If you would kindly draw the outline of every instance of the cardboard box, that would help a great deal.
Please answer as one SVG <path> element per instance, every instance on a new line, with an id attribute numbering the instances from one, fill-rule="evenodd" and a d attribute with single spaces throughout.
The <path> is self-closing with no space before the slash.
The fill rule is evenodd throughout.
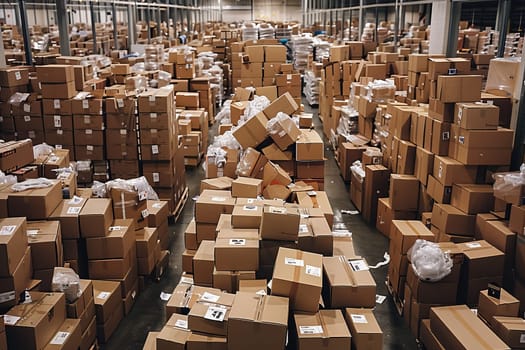
<path id="1" fill-rule="evenodd" d="M 428 319 L 421 320 L 420 337 L 419 337 L 421 342 L 425 347 L 426 349 L 431 350 L 446 350 L 436 337 L 432 332 L 430 328 L 430 320 Z"/>
<path id="2" fill-rule="evenodd" d="M 457 208 L 468 214 L 488 213 L 494 209 L 494 199 L 492 185 L 471 185 L 467 184 L 459 185 L 454 184 L 453 187 L 451 199 L 451 204 Z"/>
<path id="3" fill-rule="evenodd" d="M 510 215 L 509 225 L 509 229 L 516 233 L 520 234 L 525 233 L 525 207 L 521 206 L 512 205 Z"/>
<path id="4" fill-rule="evenodd" d="M 284 151 L 291 145 L 295 143 L 301 134 L 301 132 L 292 119 L 288 116 L 280 114 L 280 117 L 277 117 L 270 120 L 267 125 L 267 129 L 270 136 L 277 146 L 283 151 Z"/>
<path id="5" fill-rule="evenodd" d="M 313 218 L 302 219 L 299 227 L 298 244 L 298 248 L 303 251 L 321 254 L 327 256 L 333 256 L 333 236 L 332 231 L 328 223 L 324 217 L 317 217 L 319 218 L 311 217 Z"/>
<path id="6" fill-rule="evenodd" d="M 7 277 L 12 275 L 21 261 L 28 245 L 28 237 L 26 233 L 27 229 L 26 219 L 22 217 L 17 218 L 10 218 L 0 219 L 0 232 L 2 233 L 0 236 L 0 277 Z"/>
<path id="7" fill-rule="evenodd" d="M 342 313 L 340 310 L 321 310 L 314 315 L 302 314 L 294 314 L 295 331 L 297 335 L 297 344 L 299 349 L 344 349 L 351 349 L 351 336 Z"/>
<path id="8" fill-rule="evenodd" d="M 366 309 L 346 308 L 344 311 L 344 316 L 352 337 L 353 348 L 357 350 L 379 350 L 383 348 L 383 333 L 371 309 Z"/>
<path id="9" fill-rule="evenodd" d="M 477 168 L 474 166 L 467 166 L 451 158 L 442 156 L 436 156 L 434 160 L 434 165 L 433 176 L 442 184 L 446 186 L 452 186 L 454 183 L 459 184 L 475 184 Z"/>
<path id="10" fill-rule="evenodd" d="M 390 204 L 389 198 L 379 198 L 378 201 L 376 227 L 384 236 L 390 237 L 392 220 L 415 220 L 417 214 L 413 211 L 400 211 L 394 210 Z"/>
<path id="11" fill-rule="evenodd" d="M 47 219 L 56 208 L 62 200 L 62 186 L 60 181 L 56 180 L 51 180 L 52 184 L 50 187 L 31 189 L 19 192 L 10 193 L 8 197 L 8 208 L 10 216 L 15 216 L 26 217 L 30 220 L 42 220 Z"/>
<path id="12" fill-rule="evenodd" d="M 446 276 L 443 280 L 435 282 L 425 281 L 421 280 L 415 273 L 412 264 L 410 264 L 407 270 L 406 282 L 408 287 L 405 290 L 409 289 L 412 293 L 412 297 L 417 303 L 424 304 L 447 305 L 452 305 L 456 303 L 456 300 L 458 288 L 460 265 L 458 265 L 453 273 L 456 275 L 455 279 L 452 275 Z"/>
<path id="13" fill-rule="evenodd" d="M 419 191 L 419 181 L 414 175 L 407 175 L 391 174 L 390 181 L 390 187 L 389 192 L 390 204 L 393 210 L 404 211 L 418 211 Z"/>
<path id="14" fill-rule="evenodd" d="M 269 185 L 282 185 L 286 186 L 290 184 L 292 180 L 288 173 L 278 165 L 272 162 L 265 162 L 263 168 L 263 183 L 262 185 L 264 189 Z M 258 164 L 255 169 L 259 168 Z M 266 159 L 266 157 L 263 158 Z"/>
<path id="15" fill-rule="evenodd" d="M 238 123 L 240 119 L 244 114 L 245 110 L 249 104 L 249 101 L 240 101 L 236 102 L 232 102 L 230 106 L 231 111 L 230 115 L 230 119 L 233 125 L 238 125 Z"/>
<path id="16" fill-rule="evenodd" d="M 49 219 L 55 220 L 59 221 L 61 226 L 63 239 L 76 239 L 80 238 L 80 223 L 79 216 L 83 207 L 87 201 L 87 199 L 81 197 L 73 196 L 73 198 L 64 200 L 60 203 L 53 213 L 50 215 Z"/>
<path id="17" fill-rule="evenodd" d="M 418 239 L 422 239 L 433 242 L 435 241 L 435 236 L 421 221 L 405 220 L 392 220 L 391 239 L 391 250 L 399 254 L 406 254 L 416 241 Z"/>
<path id="18" fill-rule="evenodd" d="M 211 300 L 221 303 L 221 298 L 224 293 L 217 289 L 202 287 L 197 285 L 193 285 L 193 279 L 183 276 L 180 283 L 174 289 L 171 297 L 166 305 L 166 317 L 169 318 L 174 313 L 183 314 L 187 314 L 194 305 L 198 302 L 205 302 Z M 228 294 L 225 294 L 228 299 L 230 298 Z"/>
<path id="19" fill-rule="evenodd" d="M 147 200 L 147 209 L 149 213 L 148 217 L 148 227 L 156 227 L 161 226 L 164 222 L 168 220 L 169 212 L 168 207 L 168 203 L 165 201 L 159 201 Z"/>
<path id="20" fill-rule="evenodd" d="M 322 191 L 315 191 L 315 193 L 297 192 L 297 201 L 300 207 L 309 208 L 319 208 L 325 217 L 327 221 L 329 226 L 332 227 L 334 219 L 334 213 L 329 200 L 326 192 Z"/>
<path id="21" fill-rule="evenodd" d="M 472 313 L 468 307 L 464 305 L 437 307 L 431 309 L 430 316 L 430 326 L 432 331 L 446 349 L 457 349 L 461 348 L 476 349 L 510 349 L 503 341 L 498 338 L 494 332 Z M 479 334 L 485 335 L 480 339 Z"/>
<path id="22" fill-rule="evenodd" d="M 137 255 L 138 271 L 139 275 L 150 275 L 152 272 L 158 259 L 156 252 L 158 244 L 158 232 L 157 228 L 147 227 L 141 230 L 135 231 L 135 239 L 137 247 Z"/>
<path id="23" fill-rule="evenodd" d="M 203 240 L 200 244 L 198 249 L 193 258 L 193 271 L 195 283 L 200 285 L 211 286 L 213 282 L 214 254 L 215 242 L 211 241 Z"/>
<path id="24" fill-rule="evenodd" d="M 454 121 L 460 128 L 467 129 L 480 129 L 495 130 L 498 128 L 499 120 L 499 109 L 496 105 L 483 103 L 455 103 Z"/>
<path id="25" fill-rule="evenodd" d="M 494 319 L 494 324 L 493 329 L 496 334 L 509 346 L 513 349 L 519 349 L 524 347 L 523 342 L 521 342 L 523 334 L 525 334 L 525 321 L 521 318 L 517 317 L 513 317 L 496 316 Z"/>
<path id="26" fill-rule="evenodd" d="M 198 302 L 193 305 L 188 315 L 188 326 L 192 331 L 205 333 L 213 335 L 226 336 L 228 329 L 229 314 L 235 298 L 233 294 L 222 293 L 220 297 L 208 295 L 202 295 L 200 299 L 207 302 Z M 207 301 L 206 297 L 211 297 L 211 299 Z"/>
<path id="27" fill-rule="evenodd" d="M 478 75 L 459 75 L 457 76 L 438 76 L 437 83 L 436 98 L 445 103 L 458 102 L 473 102 L 481 100 L 481 90 L 482 76 Z"/>
<path id="28" fill-rule="evenodd" d="M 323 257 L 324 279 L 325 289 L 324 299 L 331 308 L 352 307 L 373 307 L 375 304 L 376 284 L 370 272 L 366 263 L 363 259 L 355 260 L 346 260 L 348 258 L 341 256 L 335 257 Z"/>
<path id="29" fill-rule="evenodd" d="M 66 319 L 65 304 L 65 295 L 62 293 L 48 293 L 30 292 L 32 303 L 18 305 L 9 310 L 4 317 L 4 323 L 7 319 L 6 330 L 9 348 L 38 349 L 43 349 L 46 345 L 53 337 Z"/>
<path id="30" fill-rule="evenodd" d="M 294 208 L 290 208 L 271 206 L 269 206 L 264 208 L 262 215 L 260 230 L 260 234 L 263 239 L 276 240 L 293 241 L 297 240 L 299 230 L 300 218 L 299 211 Z"/>
<path id="31" fill-rule="evenodd" d="M 116 219 L 108 229 L 103 237 L 90 238 L 86 239 L 87 256 L 89 260 L 106 259 L 117 259 L 126 257 L 133 246 L 135 242 L 134 231 L 134 225 L 132 219 Z"/>
<path id="32" fill-rule="evenodd" d="M 81 236 L 85 238 L 101 237 L 105 237 L 112 223 L 114 218 L 113 216 L 112 203 L 111 199 L 101 198 L 89 198 L 79 214 Z"/>
<path id="33" fill-rule="evenodd" d="M 452 205 L 444 204 L 435 204 L 432 213 L 432 225 L 439 229 L 441 233 L 465 236 L 473 236 L 475 227 L 475 216 L 466 214 Z"/>
<path id="34" fill-rule="evenodd" d="M 228 293 L 236 293 L 239 289 L 239 282 L 246 280 L 255 280 L 256 276 L 256 271 L 219 271 L 216 269 L 214 269 L 213 276 L 213 287 L 217 289 L 225 291 Z"/>
<path id="35" fill-rule="evenodd" d="M 190 349 L 197 349 L 195 350 L 211 348 L 221 350 L 227 350 L 228 344 L 227 337 L 223 336 L 212 335 L 201 333 L 194 333 L 192 332 L 187 342 L 187 348 Z"/>
<path id="36" fill-rule="evenodd" d="M 322 284 L 322 256 L 317 254 L 309 253 L 286 248 L 279 248 L 273 273 L 272 291 L 272 295 L 282 296 L 290 298 L 290 306 L 292 310 L 310 312 L 316 312 L 319 308 L 319 299 L 321 294 Z"/>
<path id="37" fill-rule="evenodd" d="M 27 68 L 19 67 L 9 67 L 0 69 L 0 86 L 5 87 L 13 87 L 27 85 L 29 82 L 29 71 Z"/>
<path id="38" fill-rule="evenodd" d="M 122 304 L 121 299 L 120 283 L 111 281 L 92 280 L 96 312 L 97 324 L 103 324 L 109 321 L 112 314 L 115 313 Z"/>
<path id="39" fill-rule="evenodd" d="M 67 302 L 66 309 L 68 318 L 77 319 L 82 319 L 85 313 L 90 307 L 90 303 L 94 302 L 93 285 L 91 280 L 86 280 L 80 279 L 80 297 L 73 302 Z M 82 331 L 85 331 L 87 325 L 81 323 L 81 327 Z M 95 315 L 95 308 L 93 304 L 93 312 L 92 317 L 96 316 Z M 84 328 L 82 329 L 82 325 Z"/>
<path id="40" fill-rule="evenodd" d="M 136 249 L 134 245 L 133 248 L 122 258 L 103 259 L 97 260 L 89 260 L 88 265 L 89 277 L 92 279 L 101 279 L 105 280 L 110 279 L 123 279 L 134 264 L 136 264 Z"/>
<path id="41" fill-rule="evenodd" d="M 58 266 L 62 266 L 64 261 L 63 256 L 62 243 L 60 225 L 59 221 L 41 221 L 37 222 L 31 222 L 27 223 L 27 231 L 26 231 L 29 244 L 31 247 L 32 261 L 34 266 L 40 270 L 51 269 Z"/>
<path id="42" fill-rule="evenodd" d="M 232 230 L 221 230 L 216 240 L 214 250 L 215 266 L 218 271 L 257 271 L 259 267 L 259 238 L 256 233 L 250 234 L 250 232 L 236 232 Z"/>
<path id="43" fill-rule="evenodd" d="M 65 83 L 50 83 L 52 84 L 40 83 L 41 89 L 42 98 L 47 99 L 72 99 L 77 93 L 75 83 L 74 81 L 70 81 Z"/>
<path id="44" fill-rule="evenodd" d="M 251 118 L 241 126 L 234 131 L 233 135 L 239 143 L 245 150 L 249 147 L 257 147 L 268 137 L 266 127 L 268 121 L 266 117 L 263 113 L 259 113 Z"/>
<path id="45" fill-rule="evenodd" d="M 261 96 L 265 96 L 272 102 L 277 99 L 277 87 L 275 86 L 266 86 L 264 87 L 256 87 L 256 95 Z M 267 65 L 266 62 L 264 67 L 266 73 L 266 67 Z"/>
<path id="46" fill-rule="evenodd" d="M 140 191 L 133 189 L 123 189 L 112 187 L 109 194 L 112 200 L 113 206 L 113 214 L 115 219 L 126 219 L 128 218 L 133 219 L 133 224 L 137 230 L 146 226 L 147 220 L 149 213 L 147 210 L 147 201 L 146 199 L 147 195 L 144 191 Z"/>
<path id="47" fill-rule="evenodd" d="M 457 154 L 456 159 L 464 164 L 473 165 L 505 165 L 509 164 L 513 142 L 514 134 L 513 130 L 509 129 L 500 128 L 496 130 L 468 130 L 460 128 L 458 134 L 456 145 L 457 149 Z M 485 142 L 490 139 L 490 143 Z"/>
<path id="48" fill-rule="evenodd" d="M 167 86 L 167 87 L 158 89 L 154 89 L 148 90 L 142 93 L 138 97 L 138 109 L 140 113 L 162 113 L 171 112 L 174 106 L 174 96 L 173 92 L 172 87 Z"/>
<path id="49" fill-rule="evenodd" d="M 6 309 L 12 307 L 20 301 L 20 294 L 35 284 L 31 282 L 31 280 L 33 274 L 31 256 L 31 251 L 29 247 L 24 249 L 25 253 L 13 272 L 9 277 L 0 277 L 0 294 L 4 296 L 0 305 L 1 309 Z"/>
<path id="50" fill-rule="evenodd" d="M 458 247 L 463 250 L 465 257 L 465 261 L 462 274 L 469 280 L 491 276 L 502 276 L 504 268 L 504 254 L 499 250 L 484 240 L 478 240 L 480 241 L 475 241 L 458 244 Z"/>
<path id="51" fill-rule="evenodd" d="M 239 177 L 232 182 L 232 196 L 234 197 L 255 198 L 262 193 L 262 180 L 245 177 Z"/>
<path id="52" fill-rule="evenodd" d="M 188 318 L 186 315 L 182 315 L 174 313 L 171 316 L 156 338 L 156 344 L 154 344 L 154 349 L 158 350 L 179 349 L 186 349 L 186 344 L 188 339 L 192 332 L 188 329 Z"/>
<path id="53" fill-rule="evenodd" d="M 299 107 L 298 105 L 290 93 L 287 92 L 281 95 L 268 106 L 263 110 L 263 112 L 267 119 L 272 119 L 280 112 L 284 113 L 288 115 L 292 115 Z"/>
<path id="54" fill-rule="evenodd" d="M 261 346 L 278 349 L 284 348 L 286 341 L 286 334 L 288 319 L 288 299 L 282 297 L 261 295 L 257 295 L 252 293 L 240 292 L 236 296 L 230 311 L 228 325 L 228 347 L 233 350 L 237 350 L 249 348 L 260 348 Z"/>
<path id="55" fill-rule="evenodd" d="M 262 206 L 258 206 L 253 204 L 248 204 L 246 205 L 236 205 L 233 210 L 232 215 L 232 223 L 233 227 L 238 228 L 258 229 L 260 227 L 263 210 Z"/>
<path id="56" fill-rule="evenodd" d="M 63 323 L 59 328 L 58 331 L 52 338 L 44 350 L 73 350 L 79 348 L 82 340 L 82 332 L 80 326 L 80 321 L 73 319 L 66 319 Z"/>
<path id="57" fill-rule="evenodd" d="M 195 218 L 197 223 L 204 223 L 217 224 L 221 214 L 231 214 L 235 204 L 235 199 L 231 197 L 231 192 L 227 191 L 208 190 L 204 190 L 201 194 L 195 205 Z"/>
<path id="58" fill-rule="evenodd" d="M 517 317 L 519 312 L 520 305 L 520 301 L 501 287 L 500 293 L 501 293 L 499 298 L 488 295 L 488 290 L 481 291 L 479 295 L 478 315 L 488 323 L 494 330 L 498 324 L 494 317 L 496 316 Z"/>
<path id="59" fill-rule="evenodd" d="M 119 302 L 116 310 L 111 314 L 110 318 L 106 323 L 102 324 L 97 324 L 97 338 L 99 343 L 104 344 L 108 342 L 110 338 L 116 330 L 121 321 L 123 317 L 123 303 Z"/>
<path id="60" fill-rule="evenodd" d="M 19 141 L 13 141 L 7 142 L 0 144 L 0 170 L 4 172 L 9 172 L 17 169 L 27 165 L 33 162 L 34 158 L 32 149 L 33 145 L 30 139 Z"/>

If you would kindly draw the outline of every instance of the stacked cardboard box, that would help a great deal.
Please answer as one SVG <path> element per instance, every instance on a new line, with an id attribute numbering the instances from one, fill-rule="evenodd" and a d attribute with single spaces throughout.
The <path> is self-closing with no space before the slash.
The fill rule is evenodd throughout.
<path id="1" fill-rule="evenodd" d="M 0 95 L 2 118 L 0 121 L 2 139 L 7 140 L 16 140 L 16 134 L 15 119 L 11 113 L 10 106 L 8 102 L 12 95 L 16 93 L 27 93 L 30 87 L 29 82 L 29 69 L 25 67 L 11 67 L 7 68 L 0 69 L 0 84 L 1 90 Z M 21 124 L 23 120 L 23 115 L 22 117 Z"/>
<path id="2" fill-rule="evenodd" d="M 33 277 L 42 281 L 40 286 L 41 290 L 52 290 L 51 285 L 54 268 L 63 266 L 63 252 L 60 221 L 31 221 L 27 223 L 27 233 L 29 245 L 31 248 L 31 259 L 33 267 Z"/>
<path id="3" fill-rule="evenodd" d="M 101 161 L 105 160 L 105 119 L 103 114 L 104 102 L 102 99 L 72 99 L 72 104 L 75 151 L 75 158 L 78 160 L 84 160 Z"/>
<path id="4" fill-rule="evenodd" d="M 197 166 L 200 162 L 204 154 L 207 150 L 208 144 L 208 122 L 207 111 L 196 109 L 196 107 L 192 107 L 193 110 L 186 110 L 180 111 L 178 115 L 179 125 L 181 129 L 182 141 L 182 152 L 184 156 L 184 165 Z M 182 107 L 188 107 L 189 102 L 188 98 L 198 102 L 198 97 L 196 93 L 185 93 L 184 96 L 187 102 L 183 102 L 181 93 L 177 93 L 177 103 L 183 103 Z"/>
<path id="5" fill-rule="evenodd" d="M 95 305 L 93 280 L 80 280 L 80 284 L 78 298 L 74 300 L 66 300 L 66 314 L 69 319 L 78 319 L 81 335 L 80 350 L 88 350 L 96 341 L 97 335 L 96 308 Z"/>
<path id="6" fill-rule="evenodd" d="M 94 304 L 95 302 L 97 338 L 99 343 L 104 344 L 108 341 L 111 336 L 115 331 L 122 320 L 124 316 L 124 304 L 121 298 L 121 285 L 119 282 L 111 281 L 102 281 L 94 280 L 93 282 Z"/>

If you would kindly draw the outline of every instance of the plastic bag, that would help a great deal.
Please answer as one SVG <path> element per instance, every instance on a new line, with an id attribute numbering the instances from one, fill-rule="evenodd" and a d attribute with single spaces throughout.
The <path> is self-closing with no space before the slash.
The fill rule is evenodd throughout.
<path id="1" fill-rule="evenodd" d="M 34 157 L 35 159 L 40 157 L 43 156 L 47 156 L 52 153 L 55 149 L 51 146 L 44 143 L 43 144 L 35 145 L 33 147 L 33 151 Z"/>
<path id="2" fill-rule="evenodd" d="M 226 163 L 227 152 L 223 149 L 219 147 L 214 146 L 210 146 L 208 149 L 207 154 L 208 159 L 207 157 L 208 162 L 212 161 L 218 168 L 223 168 Z"/>
<path id="3" fill-rule="evenodd" d="M 66 299 L 69 303 L 73 303 L 80 297 L 82 293 L 80 287 L 80 279 L 73 269 L 69 268 L 61 267 L 55 267 L 52 280 L 52 291 L 57 292 L 61 292 L 65 294 Z"/>
<path id="4" fill-rule="evenodd" d="M 279 133 L 284 130 L 283 129 L 283 125 L 285 125 L 279 122 L 281 122 L 292 118 L 286 114 L 282 112 L 278 112 L 276 116 L 268 121 L 266 128 L 267 130 L 270 135 L 274 135 Z M 285 130 L 286 132 L 290 132 L 290 130 Z"/>
<path id="5" fill-rule="evenodd" d="M 126 180 L 119 179 L 108 181 L 105 185 L 107 193 L 113 188 L 123 189 L 130 191 L 134 191 L 140 194 L 143 193 L 148 200 L 154 200 L 158 201 L 159 199 L 158 195 L 150 185 L 147 180 L 144 176 L 138 178 Z"/>
<path id="6" fill-rule="evenodd" d="M 270 100 L 265 96 L 260 96 L 256 95 L 253 100 L 249 103 L 245 110 L 244 115 L 244 120 L 247 120 L 251 118 L 262 111 L 270 104 Z"/>
<path id="7" fill-rule="evenodd" d="M 497 198 L 501 198 L 502 199 L 507 198 L 511 201 L 511 198 L 516 198 L 512 201 L 516 203 L 513 204 L 521 205 L 521 198 L 522 186 L 525 186 L 525 162 L 520 167 L 520 172 L 502 173 L 497 173 L 493 175 L 495 181 L 493 186 L 494 194 Z"/>
<path id="8" fill-rule="evenodd" d="M 354 162 L 350 168 L 352 173 L 356 175 L 356 176 L 362 184 L 363 183 L 365 176 L 365 172 L 363 169 L 361 161 L 358 160 Z"/>
<path id="9" fill-rule="evenodd" d="M 107 198 L 107 192 L 105 184 L 101 182 L 97 181 L 93 181 L 92 188 L 91 186 L 93 197 L 100 198 Z"/>
<path id="10" fill-rule="evenodd" d="M 215 120 L 222 123 L 231 123 L 231 116 L 230 118 L 231 112 L 231 105 L 232 101 L 231 100 L 227 100 L 226 102 L 225 100 L 223 107 L 215 117 Z"/>
<path id="11" fill-rule="evenodd" d="M 433 282 L 439 281 L 451 273 L 453 263 L 448 253 L 442 251 L 442 249 L 435 243 L 419 239 L 418 239 L 410 249 L 407 254 L 410 258 L 414 272 L 421 280 Z"/>
<path id="12" fill-rule="evenodd" d="M 238 142 L 233 135 L 232 131 L 227 131 L 222 135 L 220 135 L 215 137 L 213 142 L 212 147 L 216 147 L 232 149 L 239 149 L 242 147 L 241 146 Z"/>
<path id="13" fill-rule="evenodd" d="M 0 172 L 0 185 L 12 185 L 17 183 L 17 177 L 13 175 L 7 175 L 1 171 Z"/>
<path id="14" fill-rule="evenodd" d="M 36 179 L 29 179 L 25 181 L 18 183 L 13 184 L 11 188 L 12 190 L 16 192 L 20 192 L 32 189 L 46 188 L 52 186 L 56 183 L 52 181 L 52 180 L 44 178 L 40 178 Z"/>

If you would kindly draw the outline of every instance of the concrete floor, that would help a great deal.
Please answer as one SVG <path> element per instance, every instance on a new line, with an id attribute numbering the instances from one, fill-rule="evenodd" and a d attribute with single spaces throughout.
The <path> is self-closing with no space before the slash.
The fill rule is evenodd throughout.
<path id="1" fill-rule="evenodd" d="M 161 329 L 166 321 L 164 309 L 166 303 L 160 299 L 161 292 L 171 293 L 178 283 L 181 273 L 181 255 L 184 250 L 183 232 L 193 217 L 194 201 L 191 199 L 199 193 L 200 180 L 204 177 L 204 170 L 200 166 L 196 168 L 187 168 L 187 184 L 189 188 L 189 198 L 177 223 L 169 227 L 174 237 L 170 248 L 171 254 L 169 268 L 159 282 L 150 284 L 138 298 L 134 307 L 131 312 L 121 323 L 118 329 L 106 346 L 101 349 L 113 350 L 132 349 L 141 350 L 148 331 L 157 331 Z M 389 241 L 373 227 L 364 222 L 360 215 L 341 214 L 341 210 L 351 210 L 355 209 L 349 198 L 349 192 L 348 187 L 343 181 L 331 150 L 326 146 L 325 151 L 326 162 L 325 169 L 325 189 L 331 202 L 334 213 L 334 224 L 342 224 L 353 233 L 354 245 L 356 253 L 366 258 L 370 265 L 374 265 L 378 262 L 383 261 L 383 254 L 388 251 Z M 377 294 L 387 296 L 386 300 L 381 304 L 376 305 L 375 315 L 384 333 L 384 349 L 418 349 L 417 344 L 403 320 L 398 314 L 392 299 L 388 294 L 385 284 L 388 265 L 371 271 L 376 281 L 377 287 Z M 305 102 L 306 110 L 314 113 L 314 127 L 322 135 L 322 126 L 317 114 L 317 109 L 310 109 Z M 217 129 L 215 125 L 209 133 L 214 133 Z"/>

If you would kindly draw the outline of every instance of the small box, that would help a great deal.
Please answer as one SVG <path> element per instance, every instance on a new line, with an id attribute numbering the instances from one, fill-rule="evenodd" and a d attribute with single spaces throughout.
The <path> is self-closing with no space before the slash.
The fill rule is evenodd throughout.
<path id="1" fill-rule="evenodd" d="M 195 218 L 198 223 L 204 223 L 217 224 L 221 214 L 231 214 L 235 204 L 235 199 L 231 197 L 231 192 L 227 191 L 209 190 L 204 190 L 199 197 L 195 205 Z"/>
<path id="2" fill-rule="evenodd" d="M 496 329 L 497 323 L 494 317 L 496 316 L 517 317 L 519 313 L 520 305 L 520 301 L 501 287 L 499 298 L 489 295 L 488 290 L 482 290 L 479 295 L 478 314 L 483 319 L 489 323 L 494 328 Z"/>
<path id="3" fill-rule="evenodd" d="M 198 249 L 193 258 L 193 272 L 195 283 L 200 285 L 207 286 L 211 286 L 213 283 L 214 256 L 214 252 L 215 242 L 211 241 L 203 240 L 200 244 Z"/>
<path id="4" fill-rule="evenodd" d="M 346 308 L 344 312 L 344 316 L 352 337 L 353 348 L 357 350 L 381 350 L 383 347 L 383 333 L 371 309 L 364 309 Z"/>
<path id="5" fill-rule="evenodd" d="M 284 113 L 288 115 L 292 115 L 299 107 L 294 99 L 291 94 L 287 92 L 279 97 L 263 110 L 263 112 L 267 119 L 272 119 L 280 112 Z"/>
<path id="6" fill-rule="evenodd" d="M 268 132 L 270 136 L 277 146 L 284 152 L 290 145 L 294 144 L 301 135 L 301 132 L 294 122 L 290 117 L 286 115 L 280 114 L 279 116 L 274 118 L 268 122 L 267 127 Z"/>
<path id="7" fill-rule="evenodd" d="M 120 284 L 119 282 L 110 281 L 92 280 L 95 304 L 97 323 L 102 324 L 106 323 L 122 304 Z"/>
<path id="8" fill-rule="evenodd" d="M 390 204 L 393 210 L 400 211 L 418 211 L 419 191 L 419 181 L 414 175 L 406 175 L 392 174 L 390 180 L 390 188 L 389 192 Z"/>
<path id="9" fill-rule="evenodd" d="M 256 147 L 260 145 L 268 136 L 267 132 L 266 127 L 268 121 L 263 113 L 259 113 L 251 118 L 245 123 L 238 128 L 233 132 L 233 135 L 242 147 L 243 149 L 247 149 L 249 147 Z"/>
<path id="10" fill-rule="evenodd" d="M 0 277 L 8 277 L 13 275 L 20 262 L 23 258 L 28 245 L 27 226 L 26 220 L 23 216 L 16 218 L 10 218 L 0 219 Z"/>
<path id="11" fill-rule="evenodd" d="M 233 210 L 231 222 L 234 228 L 240 228 L 259 229 L 261 222 L 262 215 L 263 211 L 263 207 L 253 204 L 248 204 L 244 205 L 236 205 Z"/>
<path id="12" fill-rule="evenodd" d="M 239 177 L 232 182 L 232 196 L 234 197 L 253 198 L 257 198 L 262 192 L 262 179 L 256 179 L 245 177 Z"/>
<path id="13" fill-rule="evenodd" d="M 223 232 L 221 231 L 215 242 L 215 250 L 214 254 L 215 258 L 215 266 L 218 271 L 257 271 L 259 268 L 259 239 L 257 234 L 250 235 L 249 233 L 237 233 L 229 231 L 229 233 Z"/>
<path id="14" fill-rule="evenodd" d="M 105 237 L 114 219 L 112 208 L 111 199 L 101 198 L 90 198 L 82 208 L 79 216 L 81 236 L 85 238 L 98 237 Z"/>
<path id="15" fill-rule="evenodd" d="M 226 336 L 228 329 L 229 314 L 235 298 L 233 294 L 222 293 L 219 299 L 216 296 L 206 295 L 201 296 L 202 302 L 195 303 L 188 314 L 188 326 L 192 331 L 204 333 L 213 335 Z M 207 300 L 207 297 L 211 297 L 211 300 Z"/>
<path id="16" fill-rule="evenodd" d="M 310 217 L 312 218 L 302 219 L 299 227 L 298 246 L 299 249 L 305 251 L 321 254 L 325 256 L 332 256 L 333 254 L 334 238 L 330 227 L 327 221 L 324 217 Z"/>
<path id="17" fill-rule="evenodd" d="M 324 144 L 321 138 L 318 133 L 314 130 L 301 130 L 301 134 L 298 139 L 296 143 L 296 160 L 302 161 L 324 160 Z"/>
<path id="18" fill-rule="evenodd" d="M 39 221 L 35 222 L 27 222 L 27 235 L 29 243 L 31 247 L 32 260 L 33 266 L 37 267 L 40 270 L 52 269 L 55 267 L 63 266 L 64 261 L 61 234 L 60 223 L 57 221 Z M 0 221 L 0 228 L 2 224 Z"/>
<path id="19" fill-rule="evenodd" d="M 351 349 L 351 336 L 341 310 L 321 310 L 317 313 L 312 315 L 304 314 L 295 314 L 294 317 L 297 337 L 298 349 L 319 349 L 322 343 L 322 348 L 327 350 L 346 349 Z"/>
<path id="20" fill-rule="evenodd" d="M 433 242 L 435 241 L 435 236 L 421 221 L 411 220 L 392 220 L 391 241 L 391 251 L 401 254 L 407 254 L 408 250 L 413 246 L 417 239 L 422 239 Z"/>
<path id="21" fill-rule="evenodd" d="M 50 216 L 49 219 L 56 220 L 60 222 L 62 234 L 62 239 L 76 239 L 80 238 L 80 221 L 79 216 L 83 207 L 86 203 L 88 199 L 76 196 L 71 199 L 63 200 L 58 206 L 55 210 Z"/>
<path id="22" fill-rule="evenodd" d="M 513 349 L 519 349 L 525 348 L 522 341 L 525 333 L 525 322 L 523 318 L 517 317 L 512 317 L 494 316 L 494 324 L 493 328 L 495 333 L 509 346 Z"/>
<path id="23" fill-rule="evenodd" d="M 455 106 L 454 121 L 460 128 L 467 129 L 482 129 L 495 130 L 498 128 L 499 120 L 499 109 L 496 105 L 483 103 L 456 103 Z"/>
<path id="24" fill-rule="evenodd" d="M 112 224 L 103 237 L 91 238 L 86 239 L 86 247 L 89 260 L 104 259 L 116 259 L 123 258 L 128 255 L 130 249 L 134 246 L 135 238 L 133 234 L 134 229 L 133 220 L 116 219 Z"/>
<path id="25" fill-rule="evenodd" d="M 494 202 L 493 187 L 489 185 L 461 184 L 454 184 L 452 189 L 451 204 L 465 213 L 469 214 L 488 213 L 494 209 Z"/>
<path id="26" fill-rule="evenodd" d="M 277 240 L 293 241 L 297 240 L 299 230 L 300 220 L 299 211 L 295 208 L 291 208 L 272 206 L 268 206 L 264 208 L 261 221 L 260 232 L 262 239 Z"/>
<path id="27" fill-rule="evenodd" d="M 31 189 L 19 192 L 10 193 L 8 197 L 8 208 L 10 216 L 15 216 L 26 217 L 30 220 L 46 220 L 56 208 L 62 200 L 62 185 L 60 181 L 56 180 L 50 180 L 52 183 L 50 187 Z"/>
<path id="28" fill-rule="evenodd" d="M 464 276 L 466 280 L 472 280 L 478 278 L 483 278 L 489 276 L 503 276 L 504 266 L 505 254 L 484 240 L 479 240 L 477 241 L 467 242 L 458 244 L 458 247 L 463 250 L 465 257 Z"/>
<path id="29" fill-rule="evenodd" d="M 186 315 L 182 315 L 174 313 L 169 318 L 165 325 L 157 336 L 156 339 L 156 343 L 153 349 L 157 350 L 180 349 L 185 349 L 187 341 L 191 335 L 191 331 L 188 327 L 188 318 Z"/>
<path id="30" fill-rule="evenodd" d="M 464 236 L 473 236 L 475 227 L 475 216 L 466 214 L 452 205 L 444 204 L 434 204 L 432 214 L 432 225 L 439 229 L 441 233 Z"/>

